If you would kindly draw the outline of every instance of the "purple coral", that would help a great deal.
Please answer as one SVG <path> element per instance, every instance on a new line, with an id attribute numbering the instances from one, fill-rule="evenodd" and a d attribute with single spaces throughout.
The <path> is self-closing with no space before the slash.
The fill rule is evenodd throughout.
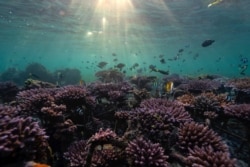
<path id="1" fill-rule="evenodd" d="M 67 109 L 76 108 L 77 106 L 88 105 L 95 105 L 95 103 L 94 98 L 89 98 L 89 94 L 88 90 L 84 87 L 80 86 L 75 86 L 69 85 L 71 86 L 66 86 L 59 89 L 55 95 L 55 102 L 58 104 L 65 104 L 67 107 Z"/>
<path id="2" fill-rule="evenodd" d="M 249 121 L 250 119 L 250 104 L 239 104 L 235 105 L 229 105 L 224 107 L 224 113 L 229 116 L 236 117 L 240 119 Z"/>
<path id="3" fill-rule="evenodd" d="M 212 147 L 210 146 L 198 148 L 200 147 L 198 147 L 196 145 L 192 151 L 191 149 L 186 159 L 186 163 L 191 167 L 207 167 L 211 166 L 215 167 L 219 167 L 223 166 L 228 167 L 236 167 L 236 159 L 234 159 L 230 158 L 230 156 L 229 152 L 217 151 Z"/>
<path id="4" fill-rule="evenodd" d="M 216 90 L 221 86 L 221 83 L 217 81 L 206 79 L 199 80 L 197 79 L 192 79 L 194 80 L 190 80 L 188 83 L 182 84 L 179 85 L 178 88 L 179 89 L 185 90 L 193 93 L 197 93 L 208 92 Z"/>
<path id="5" fill-rule="evenodd" d="M 46 160 L 46 150 L 48 146 L 47 139 L 48 138 L 45 134 L 45 133 L 44 129 L 40 128 L 38 124 L 38 122 L 33 121 L 31 117 L 28 117 L 24 118 L 19 116 L 11 117 L 6 116 L 0 119 L 0 151 L 1 153 L 0 158 L 3 159 L 7 159 L 11 158 L 12 160 L 16 160 L 20 158 L 22 158 L 28 160 Z M 5 112 L 5 110 L 1 110 L 0 113 Z"/>
<path id="6" fill-rule="evenodd" d="M 110 129 L 103 130 L 102 128 L 100 129 L 99 130 L 99 131 L 92 136 L 92 137 L 87 141 L 91 143 L 96 142 L 106 142 L 114 139 L 117 138 L 117 135 Z"/>
<path id="7" fill-rule="evenodd" d="M 187 122 L 180 126 L 178 135 L 179 141 L 178 139 L 178 144 L 179 148 L 185 152 L 191 149 L 191 150 L 195 148 L 196 146 L 202 148 L 200 147 L 205 147 L 210 146 L 216 151 L 228 152 L 228 146 L 223 142 L 221 137 L 215 132 L 207 126 L 193 122 Z"/>
<path id="8" fill-rule="evenodd" d="M 86 163 L 86 159 L 88 154 L 89 146 L 88 146 L 86 141 L 85 140 L 81 140 L 76 142 L 72 144 L 71 144 L 66 153 L 64 153 L 64 158 L 69 161 L 69 166 L 72 167 L 84 167 Z"/>
<path id="9" fill-rule="evenodd" d="M 51 104 L 54 100 L 53 94 L 55 90 L 53 89 L 49 89 L 42 88 L 38 89 L 34 89 L 22 91 L 17 94 L 17 100 L 19 104 L 19 105 L 23 111 L 31 112 L 31 111 L 35 112 L 39 112 L 42 107 L 50 106 Z"/>
<path id="10" fill-rule="evenodd" d="M 148 140 L 144 140 L 143 138 L 138 138 L 128 143 L 128 145 L 125 150 L 127 155 L 132 161 L 132 165 L 139 167 L 143 167 L 147 166 L 152 167 L 167 167 L 169 166 L 167 160 L 168 158 L 169 157 L 164 154 L 164 150 L 160 145 L 159 143 L 155 144 Z"/>
<path id="11" fill-rule="evenodd" d="M 164 99 L 154 98 L 150 98 L 152 99 L 143 100 L 139 107 L 145 110 L 152 110 L 156 113 L 161 113 L 161 117 L 165 119 L 169 122 L 176 124 L 176 123 L 179 124 L 180 123 L 192 121 L 192 119 L 189 114 L 185 109 L 184 107 L 175 102 Z"/>

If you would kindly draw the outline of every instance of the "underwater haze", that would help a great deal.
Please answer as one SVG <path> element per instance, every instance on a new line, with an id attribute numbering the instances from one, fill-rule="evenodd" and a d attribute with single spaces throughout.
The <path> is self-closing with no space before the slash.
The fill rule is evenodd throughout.
<path id="1" fill-rule="evenodd" d="M 232 78 L 245 76 L 249 76 L 248 61 L 250 50 L 250 0 L 244 0 L 130 0 L 7 0 L 1 0 L 0 5 L 0 56 L 1 60 L 0 69 L 0 74 L 9 69 L 20 71 L 24 70 L 29 64 L 38 63 L 42 65 L 51 72 L 67 68 L 80 70 L 82 79 L 87 82 L 96 80 L 95 73 L 100 70 L 115 68 L 120 62 L 126 66 L 121 70 L 126 76 L 143 75 L 162 75 L 149 69 L 150 64 L 162 70 L 183 75 L 194 76 L 209 74 L 221 75 Z M 215 40 L 211 45 L 203 47 L 202 43 L 207 40 Z M 102 67 L 97 66 L 101 62 L 107 63 Z M 137 62 L 139 67 L 130 68 Z"/>

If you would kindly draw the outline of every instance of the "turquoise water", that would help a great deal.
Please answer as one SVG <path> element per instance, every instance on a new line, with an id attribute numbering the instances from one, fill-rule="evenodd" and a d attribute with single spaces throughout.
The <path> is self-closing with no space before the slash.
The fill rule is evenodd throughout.
<path id="1" fill-rule="evenodd" d="M 41 64 L 51 71 L 67 68 L 76 68 L 80 70 L 84 81 L 95 81 L 95 73 L 101 69 L 97 66 L 100 61 L 104 61 L 108 63 L 104 69 L 112 68 L 119 63 L 125 63 L 126 76 L 141 75 L 156 75 L 147 68 L 151 64 L 162 70 L 168 70 L 172 73 L 195 76 L 206 74 L 217 74 L 229 77 L 242 77 L 238 66 L 240 62 L 240 55 L 246 58 L 250 57 L 249 39 L 250 35 L 250 0 L 225 0 L 208 8 L 208 5 L 214 1 L 208 0 L 94 0 L 89 1 L 81 0 L 11 0 L 5 1 L 1 0 L 0 5 L 0 55 L 1 59 L 0 72 L 3 72 L 9 68 L 15 68 L 23 71 L 27 65 L 36 62 Z M 143 70 L 141 74 L 129 69 L 134 63 L 138 63 Z M 213 44 L 207 47 L 201 47 L 201 43 L 207 39 L 216 40 Z M 169 60 L 176 56 L 180 49 L 185 49 L 177 60 Z M 160 62 L 159 55 L 164 55 L 165 65 Z M 245 74 L 249 76 L 250 70 L 246 69 Z M 115 57 L 118 61 L 114 62 Z"/>

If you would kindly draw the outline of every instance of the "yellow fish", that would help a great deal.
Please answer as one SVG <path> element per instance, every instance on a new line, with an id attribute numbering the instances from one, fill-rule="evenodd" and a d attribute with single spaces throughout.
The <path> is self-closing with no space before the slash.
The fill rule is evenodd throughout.
<path id="1" fill-rule="evenodd" d="M 166 83 L 164 87 L 164 90 L 168 93 L 172 93 L 173 92 L 173 88 L 174 84 L 172 81 L 170 81 Z"/>
<path id="2" fill-rule="evenodd" d="M 215 1 L 209 4 L 208 7 L 208 8 L 214 5 L 216 5 L 222 2 L 224 0 L 215 0 Z"/>

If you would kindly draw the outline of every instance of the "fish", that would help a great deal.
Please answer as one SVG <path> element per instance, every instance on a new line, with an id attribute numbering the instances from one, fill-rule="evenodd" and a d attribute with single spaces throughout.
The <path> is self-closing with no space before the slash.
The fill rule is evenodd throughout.
<path id="1" fill-rule="evenodd" d="M 24 167 L 52 167 L 46 164 L 37 163 L 33 161 L 30 161 L 26 163 Z"/>
<path id="2" fill-rule="evenodd" d="M 117 56 L 117 54 L 116 53 L 112 53 L 112 56 Z"/>
<path id="3" fill-rule="evenodd" d="M 167 75 L 169 74 L 169 71 L 167 71 L 156 69 L 156 66 L 151 65 L 148 67 L 152 70 L 151 71 L 157 72 L 162 74 Z"/>
<path id="4" fill-rule="evenodd" d="M 171 81 L 167 82 L 166 82 L 164 86 L 164 90 L 166 93 L 170 93 L 170 95 L 173 91 L 174 83 Z"/>
<path id="5" fill-rule="evenodd" d="M 204 42 L 200 45 L 203 47 L 207 47 L 211 45 L 211 44 L 215 42 L 215 40 L 209 40 L 211 39 L 207 40 L 203 41 Z"/>
<path id="6" fill-rule="evenodd" d="M 84 86 L 85 85 L 85 81 L 82 79 L 80 79 L 79 84 L 80 86 Z"/>
<path id="7" fill-rule="evenodd" d="M 103 61 L 101 62 L 98 63 L 100 64 L 96 65 L 100 68 L 104 68 L 108 63 Z"/>
<path id="8" fill-rule="evenodd" d="M 215 1 L 209 4 L 208 3 L 208 8 L 212 6 L 216 5 L 222 2 L 224 0 L 215 0 Z"/>
<path id="9" fill-rule="evenodd" d="M 29 161 L 27 162 L 16 162 L 9 164 L 5 165 L 1 164 L 2 167 L 52 167 L 50 165 L 39 163 L 37 163 L 33 161 Z"/>
<path id="10" fill-rule="evenodd" d="M 163 58 L 159 61 L 163 64 L 167 63 L 166 62 L 164 58 Z"/>
<path id="11" fill-rule="evenodd" d="M 119 69 L 121 71 L 123 68 L 124 66 L 125 68 L 125 64 L 121 63 L 120 63 L 115 66 L 115 67 Z"/>
<path id="12" fill-rule="evenodd" d="M 181 53 L 185 50 L 183 49 L 179 49 L 178 52 Z"/>

